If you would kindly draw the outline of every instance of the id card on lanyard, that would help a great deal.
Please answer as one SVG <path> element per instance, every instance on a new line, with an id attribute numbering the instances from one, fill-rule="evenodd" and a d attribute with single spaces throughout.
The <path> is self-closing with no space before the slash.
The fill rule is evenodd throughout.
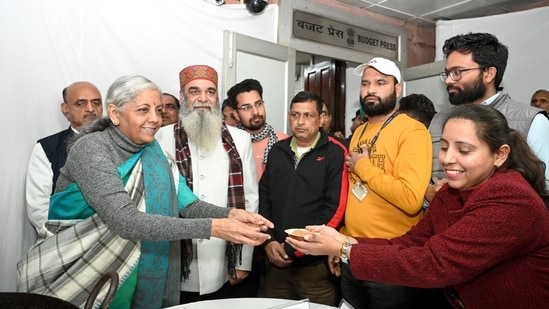
<path id="1" fill-rule="evenodd" d="M 369 192 L 365 185 L 359 180 L 358 180 L 351 190 L 351 191 L 356 198 L 361 202 L 362 202 Z M 372 139 L 371 146 L 370 144 L 369 148 L 373 148 L 373 147 L 377 141 L 378 138 L 381 131 L 399 114 L 399 111 L 395 111 L 383 124 L 380 129 Z M 363 129 L 359 137 L 359 142 L 366 129 L 368 124 L 366 124 Z M 360 151 L 360 145 L 357 144 L 357 147 Z"/>
<path id="2" fill-rule="evenodd" d="M 352 187 L 351 191 L 356 198 L 361 202 L 362 202 L 367 195 L 368 193 L 368 189 L 364 186 L 360 180 Z"/>

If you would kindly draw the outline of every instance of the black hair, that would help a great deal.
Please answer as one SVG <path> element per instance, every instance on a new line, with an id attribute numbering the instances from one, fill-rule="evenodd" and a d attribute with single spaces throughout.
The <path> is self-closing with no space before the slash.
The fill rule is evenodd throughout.
<path id="1" fill-rule="evenodd" d="M 290 108 L 295 104 L 293 103 L 301 103 L 311 101 L 315 102 L 318 113 L 320 115 L 322 114 L 323 100 L 317 93 L 309 91 L 300 91 L 295 95 L 291 101 Z"/>
<path id="2" fill-rule="evenodd" d="M 64 88 L 63 87 L 62 94 L 63 102 L 66 103 L 68 103 L 66 97 L 68 86 Z"/>
<path id="3" fill-rule="evenodd" d="M 454 51 L 464 54 L 472 53 L 472 60 L 479 64 L 482 68 L 495 67 L 496 69 L 495 86 L 497 90 L 501 90 L 500 85 L 501 84 L 506 67 L 509 53 L 507 46 L 498 41 L 498 40 L 494 35 L 487 33 L 470 33 L 462 35 L 457 35 L 446 40 L 442 48 L 445 57 L 447 58 L 450 53 Z"/>
<path id="4" fill-rule="evenodd" d="M 511 150 L 506 160 L 503 165 L 510 169 L 514 169 L 520 173 L 540 196 L 549 210 L 549 194 L 546 187 L 545 180 L 545 163 L 538 158 L 532 151 L 521 133 L 509 127 L 506 118 L 502 113 L 491 107 L 487 106 L 472 104 L 468 104 L 457 107 L 451 111 L 444 125 L 451 119 L 465 119 L 474 122 L 477 128 L 476 133 L 479 139 L 487 144 L 492 153 L 497 152 L 500 147 L 505 144 L 509 145 Z"/>
<path id="5" fill-rule="evenodd" d="M 222 103 L 222 105 L 221 110 L 222 110 L 226 107 L 232 107 L 230 103 L 228 98 L 225 98 Z"/>
<path id="6" fill-rule="evenodd" d="M 227 95 L 228 103 L 233 109 L 237 109 L 238 103 L 236 98 L 238 94 L 245 92 L 257 91 L 262 99 L 263 89 L 259 81 L 252 79 L 246 79 L 238 83 L 233 86 L 227 91 Z"/>
<path id="7" fill-rule="evenodd" d="M 421 122 L 428 128 L 432 119 L 436 113 L 436 110 L 432 101 L 426 96 L 422 94 L 411 94 L 401 98 L 399 102 L 399 111 L 400 111 Z"/>

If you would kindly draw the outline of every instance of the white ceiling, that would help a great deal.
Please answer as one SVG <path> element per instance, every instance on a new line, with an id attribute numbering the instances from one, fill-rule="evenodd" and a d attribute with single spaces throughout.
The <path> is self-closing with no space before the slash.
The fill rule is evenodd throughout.
<path id="1" fill-rule="evenodd" d="M 343 3 L 362 9 L 401 20 L 427 27 L 435 27 L 436 20 L 441 19 L 457 19 L 470 18 L 494 15 L 518 11 L 543 6 L 549 6 L 549 1 L 537 0 L 367 0 L 336 0 Z"/>

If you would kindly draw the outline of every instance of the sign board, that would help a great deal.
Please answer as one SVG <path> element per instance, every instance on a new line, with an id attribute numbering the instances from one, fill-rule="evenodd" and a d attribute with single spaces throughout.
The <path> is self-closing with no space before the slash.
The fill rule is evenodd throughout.
<path id="1" fill-rule="evenodd" d="M 294 9 L 292 33 L 294 37 L 337 46 L 373 54 L 393 59 L 398 59 L 399 45 L 398 36 L 393 36 L 343 23 L 331 19 L 300 11 Z"/>

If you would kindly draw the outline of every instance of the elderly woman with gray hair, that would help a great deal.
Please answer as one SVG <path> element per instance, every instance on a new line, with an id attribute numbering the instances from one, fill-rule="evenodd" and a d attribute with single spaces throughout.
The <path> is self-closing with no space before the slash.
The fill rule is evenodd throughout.
<path id="1" fill-rule="evenodd" d="M 244 210 L 219 207 L 199 200 L 186 185 L 184 179 L 179 174 L 172 158 L 167 158 L 154 137 L 161 125 L 161 90 L 153 82 L 139 75 L 118 77 L 109 88 L 105 102 L 108 116 L 89 125 L 72 145 L 57 184 L 57 192 L 51 199 L 47 226 L 52 236 L 34 246 L 18 264 L 18 290 L 55 296 L 82 307 L 98 279 L 107 271 L 115 270 L 121 278 L 119 287 L 111 306 L 115 308 L 159 308 L 179 304 L 179 285 L 182 273 L 180 239 L 217 237 L 230 241 L 254 246 L 263 243 L 269 236 L 261 232 L 272 227 L 272 223 L 261 216 Z"/>

